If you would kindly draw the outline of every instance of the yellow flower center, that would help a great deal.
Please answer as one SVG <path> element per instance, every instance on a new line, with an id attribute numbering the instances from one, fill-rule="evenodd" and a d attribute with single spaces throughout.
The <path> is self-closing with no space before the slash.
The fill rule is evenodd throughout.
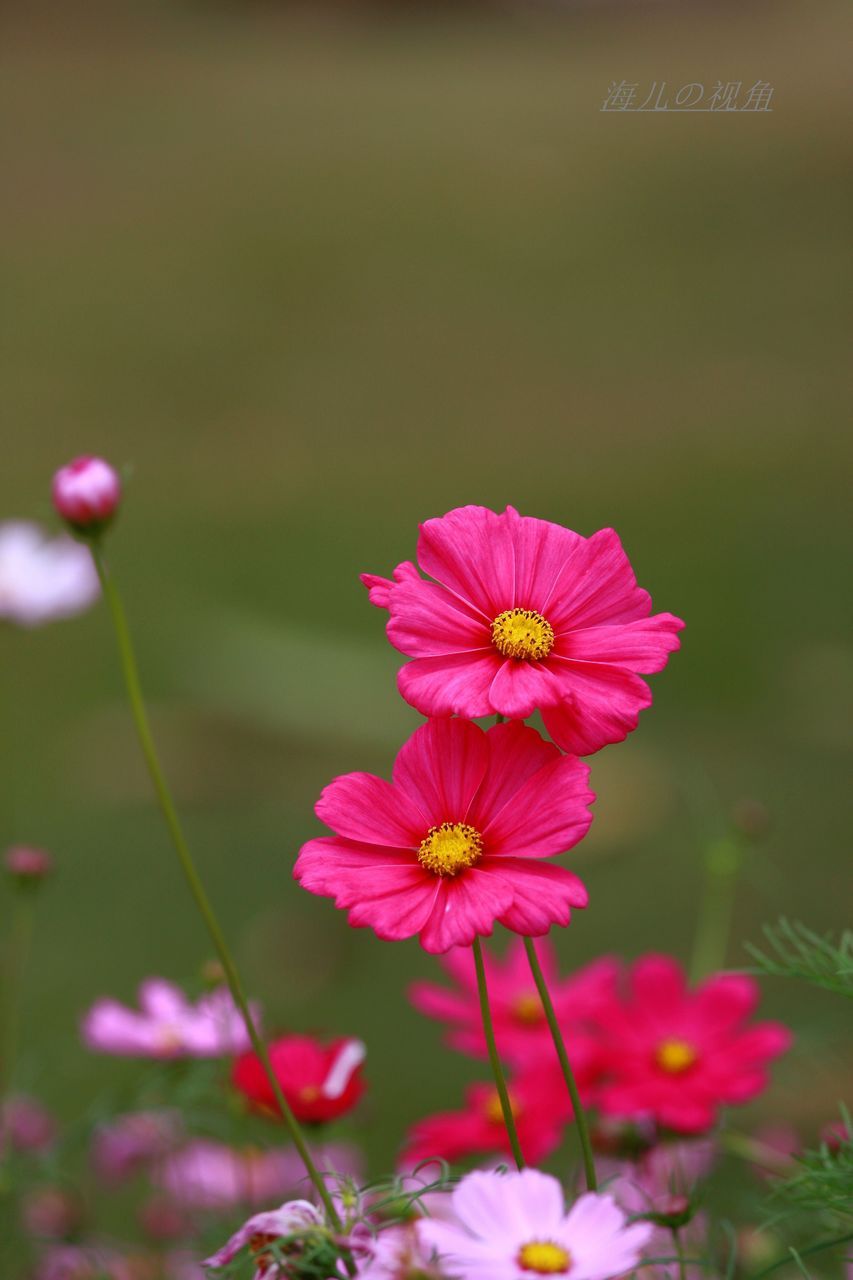
<path id="1" fill-rule="evenodd" d="M 504 1125 L 503 1111 L 499 1095 L 497 1090 L 493 1090 L 485 1103 L 484 1110 L 485 1115 L 489 1122 L 500 1126 Z M 513 1116 L 517 1118 L 519 1114 L 519 1105 L 510 1092 L 509 1097 L 510 1110 Z"/>
<path id="2" fill-rule="evenodd" d="M 315 1102 L 320 1098 L 321 1092 L 318 1086 L 313 1084 L 309 1084 L 302 1087 L 299 1091 L 299 1098 L 301 1102 L 308 1104 Z"/>
<path id="3" fill-rule="evenodd" d="M 693 1066 L 697 1059 L 697 1052 L 689 1042 L 676 1038 L 671 1038 L 661 1042 L 657 1048 L 655 1058 L 658 1066 L 668 1073 L 673 1074 L 681 1074 Z"/>
<path id="4" fill-rule="evenodd" d="M 418 849 L 417 856 L 420 862 L 428 871 L 440 876 L 454 876 L 479 860 L 482 853 L 482 837 L 474 827 L 463 823 L 445 822 L 431 828 Z"/>
<path id="5" fill-rule="evenodd" d="M 540 1021 L 544 1013 L 541 1002 L 537 994 L 527 993 L 518 997 L 513 1006 L 513 1012 L 517 1020 L 526 1024 L 533 1024 Z"/>
<path id="6" fill-rule="evenodd" d="M 542 1274 L 566 1273 L 572 1265 L 571 1255 L 562 1247 L 552 1242 L 546 1241 L 533 1241 L 521 1247 L 516 1261 L 521 1269 Z"/>
<path id="7" fill-rule="evenodd" d="M 539 661 L 549 654 L 555 641 L 555 634 L 549 622 L 536 611 L 514 608 L 503 612 L 493 620 L 491 630 L 493 643 L 500 654 L 506 657 Z"/>

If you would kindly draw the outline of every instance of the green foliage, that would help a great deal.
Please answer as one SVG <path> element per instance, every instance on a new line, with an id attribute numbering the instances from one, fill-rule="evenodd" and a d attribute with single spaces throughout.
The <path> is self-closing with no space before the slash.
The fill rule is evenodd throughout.
<path id="1" fill-rule="evenodd" d="M 776 926 L 765 926 L 763 931 L 769 945 L 766 952 L 747 942 L 746 948 L 756 963 L 756 972 L 773 976 L 798 978 L 840 995 L 853 999 L 853 931 L 845 930 L 837 942 L 832 935 L 821 936 L 799 922 L 791 922 L 782 917 Z"/>
<path id="2" fill-rule="evenodd" d="M 795 1171 L 788 1177 L 774 1182 L 771 1193 L 771 1204 L 780 1205 L 780 1216 L 786 1216 L 791 1209 L 834 1216 L 840 1225 L 853 1224 L 853 1142 L 849 1136 L 852 1131 L 849 1113 L 842 1107 L 842 1121 L 848 1137 L 841 1136 L 830 1144 L 824 1140 L 817 1149 L 804 1151 L 797 1159 Z"/>

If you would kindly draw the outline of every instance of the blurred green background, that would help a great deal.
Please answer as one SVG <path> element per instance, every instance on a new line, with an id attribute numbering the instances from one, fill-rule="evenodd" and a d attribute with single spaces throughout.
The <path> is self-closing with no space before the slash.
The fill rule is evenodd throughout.
<path id="1" fill-rule="evenodd" d="M 614 524 L 655 604 L 687 619 L 683 650 L 654 682 L 655 704 L 632 739 L 592 760 L 597 820 L 571 861 L 589 883 L 592 904 L 557 941 L 567 967 L 607 950 L 667 948 L 688 959 L 698 913 L 703 849 L 744 796 L 768 805 L 773 830 L 746 867 L 728 959 L 781 912 L 826 930 L 848 923 L 851 713 L 849 348 L 850 344 L 849 8 L 828 4 L 567 7 L 563 12 L 316 12 L 245 6 L 43 11 L 12 19 L 3 51 L 5 312 L 0 516 L 47 518 L 51 472 L 77 452 L 100 452 L 133 472 L 110 552 L 134 625 L 155 726 L 196 853 L 269 1026 L 362 1034 L 368 1043 L 372 1097 L 361 1118 L 374 1170 L 389 1166 L 407 1124 L 455 1101 L 479 1067 L 438 1053 L 438 1032 L 406 1005 L 406 981 L 436 972 L 417 944 L 385 945 L 291 882 L 294 853 L 318 828 L 311 805 L 330 776 L 358 768 L 387 773 L 399 742 L 419 721 L 395 693 L 396 658 L 357 578 L 413 556 L 418 521 L 468 502 L 517 507 L 586 532 Z M 209 954 L 150 795 L 124 705 L 107 617 L 98 611 L 39 631 L 0 633 L 3 726 L 0 841 L 41 843 L 55 852 L 60 872 L 45 895 L 28 982 L 22 1079 L 71 1117 L 127 1067 L 88 1057 L 77 1040 L 78 1016 L 98 993 L 128 998 L 147 973 L 191 979 Z M 850 1058 L 834 1003 L 769 984 L 765 1009 L 792 1018 L 800 1036 L 765 1105 L 811 1128 L 834 1112 Z M 639 83 L 762 79 L 775 85 L 774 112 L 754 115 L 618 115 L 599 112 L 611 80 Z"/>

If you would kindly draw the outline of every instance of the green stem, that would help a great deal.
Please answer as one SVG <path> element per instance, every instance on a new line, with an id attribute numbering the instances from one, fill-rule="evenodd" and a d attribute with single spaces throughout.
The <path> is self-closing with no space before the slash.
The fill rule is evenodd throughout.
<path id="1" fill-rule="evenodd" d="M 119 593 L 108 571 L 99 545 L 92 541 L 90 548 L 103 593 L 111 614 L 119 650 L 124 677 L 135 726 L 151 779 L 185 878 L 221 962 L 231 994 L 240 1011 L 253 1049 L 261 1063 L 289 1133 L 334 1228 L 340 1232 L 342 1225 L 327 1187 L 315 1165 L 295 1116 L 286 1100 L 271 1063 L 267 1048 L 257 1029 L 233 958 L 220 925 L 197 870 L 188 846 L 157 755 L 142 694 L 137 665 L 126 617 Z"/>
<path id="2" fill-rule="evenodd" d="M 474 936 L 473 949 L 484 1032 L 490 1061 L 512 1152 L 518 1169 L 524 1169 L 525 1163 L 520 1145 L 504 1073 L 497 1050 L 489 1002 L 482 948 L 479 936 Z"/>
<path id="3" fill-rule="evenodd" d="M 843 1235 L 834 1237 L 803 1248 L 798 1251 L 800 1257 L 809 1256 L 840 1245 L 853 1241 L 853 1233 L 847 1233 Z M 750 1280 L 759 1280 L 794 1260 L 790 1251 L 761 1270 L 753 1274 Z"/>
<path id="4" fill-rule="evenodd" d="M 686 1272 L 685 1257 L 680 1238 L 680 1234 L 678 1228 L 672 1228 L 674 1246 L 678 1261 L 678 1274 L 679 1280 L 686 1280 Z"/>
<path id="5" fill-rule="evenodd" d="M 543 1008 L 571 1100 L 578 1133 L 582 1149 L 586 1183 L 589 1191 L 597 1191 L 597 1179 L 588 1124 L 568 1055 L 566 1046 L 532 938 L 526 937 L 524 941 L 530 967 Z"/>
<path id="6" fill-rule="evenodd" d="M 699 919 L 696 930 L 691 967 L 691 979 L 696 982 L 724 967 L 730 936 L 736 887 L 741 863 L 741 848 L 732 836 L 711 843 L 706 852 L 704 862 L 704 885 Z"/>

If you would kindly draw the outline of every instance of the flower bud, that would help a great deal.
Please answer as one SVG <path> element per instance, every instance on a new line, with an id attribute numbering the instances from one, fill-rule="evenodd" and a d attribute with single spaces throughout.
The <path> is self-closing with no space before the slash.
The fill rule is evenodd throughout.
<path id="1" fill-rule="evenodd" d="M 55 473 L 52 488 L 53 503 L 59 515 L 76 531 L 84 533 L 97 532 L 112 519 L 118 507 L 121 495 L 121 482 L 115 469 L 103 459 L 92 456 L 80 456 Z"/>
<path id="2" fill-rule="evenodd" d="M 33 1190 L 25 1197 L 22 1207 L 23 1223 L 27 1232 L 35 1237 L 54 1240 L 67 1238 L 75 1233 L 83 1221 L 83 1211 L 81 1203 L 74 1194 L 58 1186 L 43 1186 Z"/>
<path id="3" fill-rule="evenodd" d="M 4 865 L 9 874 L 16 879 L 21 887 L 38 884 L 50 875 L 53 869 L 53 860 L 50 854 L 39 848 L 21 845 L 9 847 L 4 856 Z"/>
<path id="4" fill-rule="evenodd" d="M 56 1134 L 56 1127 L 52 1114 L 36 1099 L 23 1094 L 9 1096 L 0 1106 L 0 1151 L 8 1143 L 13 1150 L 34 1152 L 45 1151 L 53 1144 Z"/>

